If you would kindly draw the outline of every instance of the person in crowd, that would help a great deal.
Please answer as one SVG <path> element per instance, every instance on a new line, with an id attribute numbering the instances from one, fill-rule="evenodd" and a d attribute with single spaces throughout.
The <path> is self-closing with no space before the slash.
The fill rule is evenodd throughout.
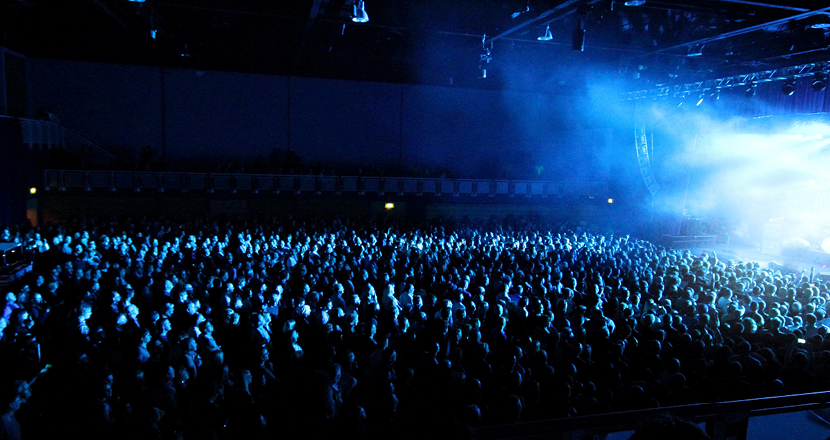
<path id="1" fill-rule="evenodd" d="M 356 433 L 427 432 L 426 426 L 482 426 L 700 402 L 708 402 L 830 389 L 826 364 L 830 359 L 826 321 L 830 282 L 821 278 L 766 269 L 755 263 L 720 261 L 716 255 L 664 248 L 644 240 L 534 223 L 489 224 L 361 226 L 345 220 L 281 223 L 271 219 L 217 221 L 211 218 L 181 222 L 147 217 L 142 219 L 84 219 L 8 233 L 41 245 L 31 247 L 37 270 L 1 290 L 5 313 L 0 320 L 0 350 L 7 370 L 31 374 L 43 361 L 55 364 L 55 380 L 37 391 L 45 395 L 24 404 L 31 412 L 76 426 L 95 425 L 112 438 L 229 438 L 235 435 L 262 437 L 307 435 L 310 422 L 316 432 L 331 430 Z M 40 425 L 19 414 L 19 390 L 4 396 L 3 434 L 13 439 L 34 431 L 45 437 L 59 435 L 58 425 Z M 49 400 L 72 403 L 72 409 L 48 404 Z"/>

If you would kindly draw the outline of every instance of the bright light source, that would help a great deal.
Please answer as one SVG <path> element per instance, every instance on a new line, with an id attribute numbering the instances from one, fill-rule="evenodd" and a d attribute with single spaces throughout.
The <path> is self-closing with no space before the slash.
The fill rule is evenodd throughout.
<path id="1" fill-rule="evenodd" d="M 641 6 L 645 4 L 646 4 L 646 0 L 629 0 L 624 2 L 625 6 Z"/>
<path id="2" fill-rule="evenodd" d="M 37 188 L 35 187 L 31 187 L 29 191 L 31 195 L 32 194 L 36 194 L 37 192 Z"/>
<path id="3" fill-rule="evenodd" d="M 608 198 L 607 201 L 610 205 L 611 204 L 613 203 L 613 199 L 612 198 Z"/>
<path id="4" fill-rule="evenodd" d="M 549 25 L 548 25 L 544 34 L 538 37 L 537 36 L 537 40 L 542 41 L 551 41 L 553 38 L 550 29 Z"/>
<path id="5" fill-rule="evenodd" d="M 386 203 L 385 205 L 385 209 L 388 210 L 394 209 L 395 206 L 394 203 Z"/>
<path id="6" fill-rule="evenodd" d="M 365 5 L 363 0 L 359 0 L 354 4 L 353 9 L 352 21 L 359 23 L 365 23 L 369 21 L 368 15 L 365 9 Z"/>
<path id="7" fill-rule="evenodd" d="M 812 180 L 812 178 L 809 182 L 810 185 L 815 185 L 815 180 Z"/>

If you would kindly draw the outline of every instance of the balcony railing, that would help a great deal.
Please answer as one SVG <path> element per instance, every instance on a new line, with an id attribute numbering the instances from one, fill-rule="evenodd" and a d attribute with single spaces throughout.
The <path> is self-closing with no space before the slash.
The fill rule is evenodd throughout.
<path id="1" fill-rule="evenodd" d="M 707 433 L 715 440 L 724 440 L 728 439 L 745 440 L 751 423 L 760 423 L 755 426 L 765 430 L 776 431 L 786 428 L 771 426 L 764 420 L 764 416 L 814 410 L 830 407 L 830 391 L 772 397 L 737 401 L 697 404 L 578 417 L 564 419 L 540 421 L 509 425 L 482 427 L 476 430 L 477 438 L 484 440 L 581 439 L 634 430 L 667 416 L 677 417 L 694 423 L 705 424 Z M 781 438 L 796 438 L 797 432 L 781 433 Z"/>
<path id="2" fill-rule="evenodd" d="M 288 175 L 164 172 L 44 170 L 43 186 L 46 191 L 86 190 L 133 191 L 178 191 L 229 192 L 315 194 L 326 194 L 427 195 L 473 196 L 492 197 L 499 196 L 518 197 L 576 197 L 599 198 L 607 197 L 608 185 L 602 182 L 582 183 L 567 183 L 546 181 L 391 177 Z"/>

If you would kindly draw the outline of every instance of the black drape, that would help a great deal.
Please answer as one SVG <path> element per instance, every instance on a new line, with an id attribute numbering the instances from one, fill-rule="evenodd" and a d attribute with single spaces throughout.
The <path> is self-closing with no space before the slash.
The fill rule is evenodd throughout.
<path id="1" fill-rule="evenodd" d="M 25 191 L 22 142 L 22 135 L 20 121 L 16 118 L 0 117 L 0 228 L 20 222 L 26 218 Z"/>

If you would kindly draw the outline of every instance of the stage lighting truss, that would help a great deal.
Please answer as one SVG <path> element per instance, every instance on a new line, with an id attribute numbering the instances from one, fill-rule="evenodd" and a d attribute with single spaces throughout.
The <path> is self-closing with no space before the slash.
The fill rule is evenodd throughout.
<path id="1" fill-rule="evenodd" d="M 830 60 L 821 62 L 799 65 L 720 78 L 674 85 L 662 85 L 649 89 L 628 92 L 622 93 L 621 100 L 664 99 L 670 97 L 688 96 L 692 95 L 696 96 L 708 92 L 717 92 L 738 87 L 742 89 L 753 84 L 758 84 L 781 81 L 791 82 L 803 77 L 813 79 L 814 74 L 830 71 Z"/>

